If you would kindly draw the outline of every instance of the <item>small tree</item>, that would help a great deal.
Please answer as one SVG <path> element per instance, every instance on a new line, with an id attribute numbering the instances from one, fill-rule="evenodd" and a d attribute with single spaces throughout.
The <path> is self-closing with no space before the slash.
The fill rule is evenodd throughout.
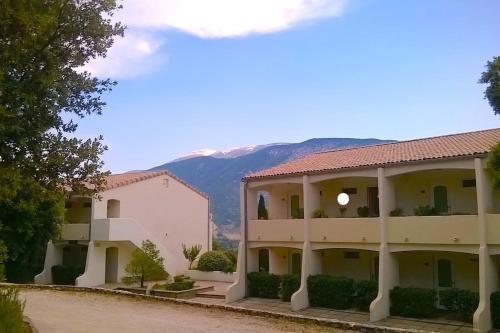
<path id="1" fill-rule="evenodd" d="M 192 246 L 188 248 L 185 244 L 182 244 L 183 253 L 185 258 L 189 261 L 189 269 L 193 268 L 192 267 L 193 262 L 197 259 L 199 254 L 200 254 L 202 247 L 200 244 L 197 244 Z"/>
<path id="2" fill-rule="evenodd" d="M 259 196 L 258 209 L 258 219 L 268 220 L 268 213 L 267 209 L 265 205 L 265 200 L 263 195 L 262 194 Z"/>
<path id="3" fill-rule="evenodd" d="M 141 289 L 144 287 L 144 281 L 149 280 L 160 280 L 165 279 L 169 276 L 164 267 L 164 258 L 161 257 L 159 251 L 154 243 L 149 240 L 142 241 L 141 249 L 135 249 L 132 254 L 132 259 L 126 267 L 125 271 L 129 275 L 123 278 L 123 282 L 128 284 L 140 282 Z"/>

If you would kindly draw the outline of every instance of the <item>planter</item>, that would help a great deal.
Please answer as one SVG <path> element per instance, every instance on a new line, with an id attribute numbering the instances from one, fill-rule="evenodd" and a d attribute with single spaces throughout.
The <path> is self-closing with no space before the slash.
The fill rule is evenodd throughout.
<path id="1" fill-rule="evenodd" d="M 180 291 L 172 291 L 160 289 L 150 289 L 150 295 L 154 296 L 170 298 L 179 299 L 188 299 L 196 297 L 197 294 L 208 291 L 214 291 L 214 286 L 208 286 L 206 287 L 196 287 L 191 289 Z M 118 288 L 118 290 L 128 291 L 128 292 L 145 295 L 146 290 L 142 288 Z"/>
<path id="2" fill-rule="evenodd" d="M 194 280 L 209 281 L 224 282 L 233 283 L 235 280 L 236 274 L 234 273 L 226 273 L 219 271 L 207 272 L 196 270 L 185 270 L 187 271 L 183 274 Z"/>

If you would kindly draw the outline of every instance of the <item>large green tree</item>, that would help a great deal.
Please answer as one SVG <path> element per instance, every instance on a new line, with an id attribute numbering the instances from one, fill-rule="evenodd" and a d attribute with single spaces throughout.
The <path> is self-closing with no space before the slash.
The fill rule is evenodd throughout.
<path id="1" fill-rule="evenodd" d="M 0 223 L 2 227 L 0 239 L 7 247 L 7 277 L 12 280 L 25 280 L 30 278 L 43 256 L 43 247 L 50 238 L 55 236 L 62 219 L 62 204 L 65 193 L 92 193 L 103 188 L 106 173 L 102 171 L 103 163 L 100 157 L 106 148 L 102 142 L 102 137 L 85 139 L 77 138 L 75 134 L 78 118 L 101 113 L 105 104 L 101 96 L 115 85 L 115 81 L 95 77 L 81 68 L 91 59 L 105 56 L 115 37 L 123 35 L 123 26 L 112 21 L 113 14 L 120 6 L 113 0 L 0 0 Z"/>

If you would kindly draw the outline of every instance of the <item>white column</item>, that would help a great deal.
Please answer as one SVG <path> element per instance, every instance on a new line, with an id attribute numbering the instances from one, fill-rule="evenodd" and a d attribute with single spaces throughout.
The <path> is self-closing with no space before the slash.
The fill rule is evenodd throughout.
<path id="1" fill-rule="evenodd" d="M 319 192 L 309 181 L 309 176 L 304 175 L 303 178 L 304 222 L 304 242 L 302 254 L 301 283 L 299 290 L 294 293 L 291 298 L 291 308 L 295 311 L 309 307 L 309 303 L 307 285 L 308 276 L 320 273 L 321 269 L 321 262 L 318 254 L 313 252 L 310 242 L 310 222 L 314 210 L 319 208 Z"/>
<path id="2" fill-rule="evenodd" d="M 44 267 L 43 271 L 39 274 L 35 276 L 34 280 L 36 284 L 52 284 L 52 266 L 58 265 L 62 264 L 62 246 L 56 247 L 50 240 L 47 245 L 46 255 L 44 263 Z"/>
<path id="3" fill-rule="evenodd" d="M 379 254 L 379 269 L 378 294 L 376 299 L 370 304 L 370 321 L 378 321 L 390 315 L 390 290 L 399 284 L 399 272 L 398 261 L 394 254 L 390 253 L 387 238 L 387 218 L 395 205 L 395 193 L 392 179 L 386 178 L 384 172 L 384 168 L 378 168 L 378 186 L 379 200 L 380 222 L 380 242 L 381 242 Z"/>
<path id="4" fill-rule="evenodd" d="M 105 284 L 106 253 L 106 246 L 100 246 L 99 242 L 90 241 L 88 247 L 87 257 L 86 261 L 85 272 L 81 276 L 76 279 L 76 286 L 89 287 Z"/>
<path id="5" fill-rule="evenodd" d="M 247 247 L 247 220 L 246 209 L 247 205 L 246 192 L 246 186 L 244 182 L 240 182 L 240 240 L 238 250 L 237 268 L 235 274 L 236 274 L 234 283 L 229 286 L 226 291 L 225 302 L 227 303 L 239 300 L 246 296 L 246 289 L 247 259 L 248 255 L 252 255 Z"/>
<path id="6" fill-rule="evenodd" d="M 486 214 L 492 210 L 492 185 L 485 171 L 484 162 L 481 158 L 475 158 L 476 189 L 477 193 L 478 223 L 480 241 L 479 256 L 479 292 L 480 300 L 479 305 L 473 317 L 473 330 L 480 333 L 487 332 L 492 328 L 490 305 L 490 294 L 498 289 L 498 279 L 496 265 L 492 257 L 489 253 L 487 238 L 487 233 Z"/>

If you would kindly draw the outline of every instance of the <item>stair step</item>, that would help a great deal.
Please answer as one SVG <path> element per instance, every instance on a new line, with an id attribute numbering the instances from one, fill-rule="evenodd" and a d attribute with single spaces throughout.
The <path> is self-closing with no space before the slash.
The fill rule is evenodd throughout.
<path id="1" fill-rule="evenodd" d="M 225 295 L 221 294 L 203 293 L 198 293 L 197 292 L 196 297 L 204 298 L 219 299 L 225 299 Z"/>

